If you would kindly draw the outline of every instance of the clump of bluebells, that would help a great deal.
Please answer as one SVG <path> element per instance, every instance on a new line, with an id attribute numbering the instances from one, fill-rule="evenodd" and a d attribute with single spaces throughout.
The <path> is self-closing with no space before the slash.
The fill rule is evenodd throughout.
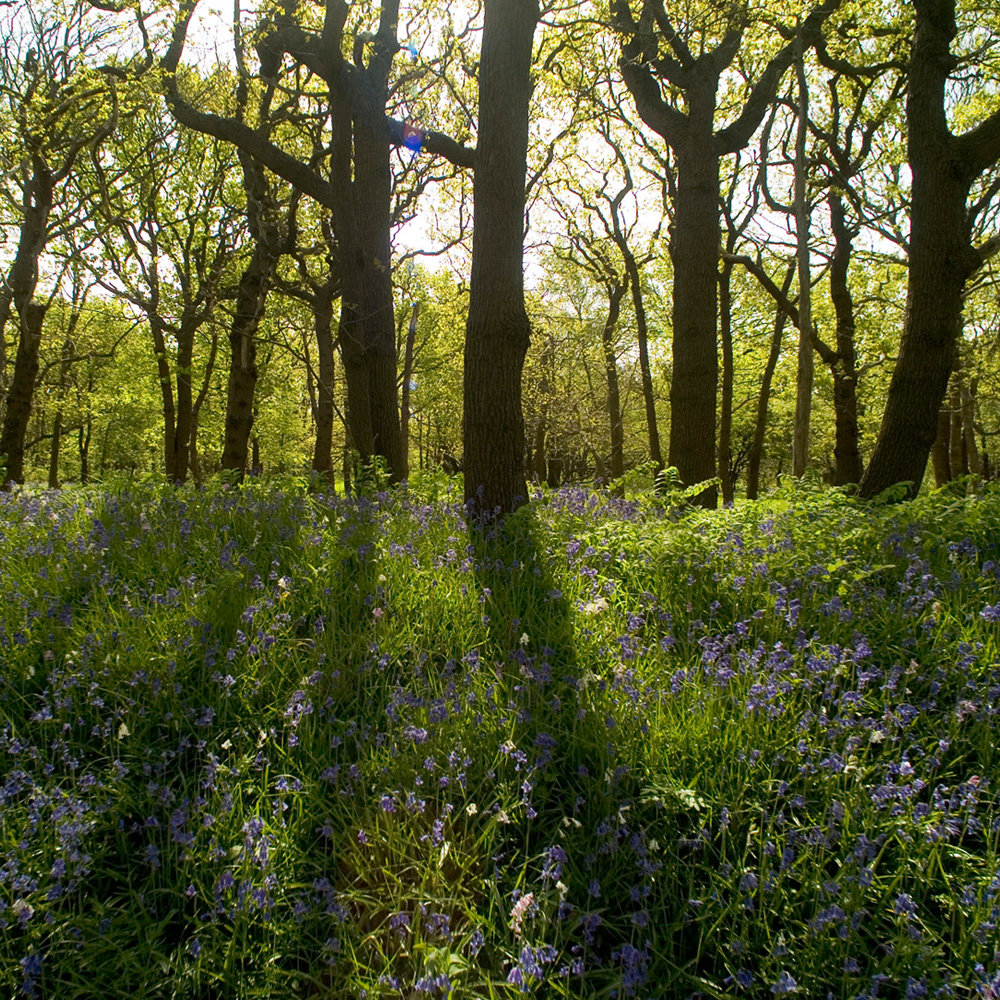
<path id="1" fill-rule="evenodd" d="M 201 490 L 143 487 L 0 495 L 0 897 L 0 991 L 10 996 L 593 997 L 1000 997 L 1000 810 L 994 776 L 1000 690 L 1000 489 L 879 509 L 799 485 L 760 502 L 711 513 L 687 509 L 672 495 L 619 497 L 578 487 L 537 495 L 500 529 L 468 529 L 459 499 L 439 481 L 366 497 L 323 496 L 291 483 L 250 482 Z"/>

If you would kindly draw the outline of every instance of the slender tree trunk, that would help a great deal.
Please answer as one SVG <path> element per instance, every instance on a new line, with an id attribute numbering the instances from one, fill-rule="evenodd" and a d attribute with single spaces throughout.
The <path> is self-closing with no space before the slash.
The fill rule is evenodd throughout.
<path id="1" fill-rule="evenodd" d="M 950 410 L 945 404 L 939 408 L 935 440 L 932 447 L 931 456 L 935 477 L 936 486 L 941 487 L 951 480 L 952 474 L 950 455 L 950 444 L 951 422 Z"/>
<path id="2" fill-rule="evenodd" d="M 630 283 L 633 305 L 636 321 L 642 391 L 644 402 L 650 458 L 659 473 L 664 467 L 658 429 L 655 399 L 648 350 L 648 327 L 640 275 L 638 265 L 624 237 L 619 244 L 621 249 Z"/>
<path id="3" fill-rule="evenodd" d="M 163 420 L 162 438 L 164 473 L 168 482 L 173 483 L 176 478 L 176 454 L 175 450 L 176 420 L 175 402 L 167 353 L 164 323 L 158 313 L 154 312 L 149 319 L 161 398 L 161 412 Z"/>
<path id="4" fill-rule="evenodd" d="M 528 112 L 532 88 L 530 72 L 533 36 L 539 13 L 537 0 L 485 0 L 485 18 L 479 76 L 479 128 L 474 183 L 474 247 L 465 348 L 464 387 L 465 497 L 471 513 L 488 517 L 514 510 L 528 498 L 524 471 L 525 433 L 521 402 L 523 366 L 531 330 L 524 303 L 523 248 Z"/>
<path id="5" fill-rule="evenodd" d="M 746 493 L 747 499 L 756 500 L 759 494 L 759 479 L 760 465 L 766 433 L 770 394 L 773 377 L 780 354 L 783 334 L 788 312 L 779 304 L 776 311 L 769 353 L 761 381 L 761 388 L 758 402 L 754 435 L 748 460 Z M 796 269 L 793 264 L 787 269 L 782 289 L 783 296 L 787 296 Z"/>
<path id="6" fill-rule="evenodd" d="M 978 380 L 975 376 L 965 380 L 962 395 L 962 421 L 965 452 L 969 472 L 973 475 L 978 476 L 982 475 L 982 465 L 975 437 L 975 408 L 978 385 Z"/>
<path id="7" fill-rule="evenodd" d="M 859 443 L 854 305 L 848 281 L 848 272 L 852 249 L 853 234 L 846 223 L 843 201 L 838 193 L 832 192 L 828 200 L 835 243 L 830 265 L 830 293 L 836 316 L 836 351 L 829 365 L 833 379 L 835 419 L 835 468 L 834 485 L 858 484 L 863 474 Z"/>
<path id="8" fill-rule="evenodd" d="M 254 395 L 258 372 L 256 361 L 256 333 L 264 314 L 269 287 L 283 248 L 282 235 L 276 221 L 268 182 L 261 166 L 241 150 L 239 154 L 247 197 L 247 211 L 253 242 L 251 257 L 238 283 L 234 315 L 229 333 L 230 360 L 227 390 L 222 469 L 236 471 L 242 478 L 247 468 L 249 444 L 253 422 Z"/>
<path id="9" fill-rule="evenodd" d="M 182 317 L 178 337 L 178 344 L 176 366 L 176 416 L 173 440 L 173 450 L 174 464 L 172 481 L 181 485 L 186 481 L 190 463 L 190 446 L 192 427 L 193 391 L 192 375 L 195 328 L 189 317 Z"/>
<path id="10" fill-rule="evenodd" d="M 949 413 L 950 417 L 949 440 L 949 458 L 953 477 L 967 474 L 967 470 L 963 452 L 964 440 L 962 422 L 962 387 L 963 375 L 960 361 L 956 366 L 951 377 L 949 396 Z"/>
<path id="11" fill-rule="evenodd" d="M 401 476 L 405 478 L 409 472 L 409 443 L 410 437 L 409 428 L 411 415 L 410 408 L 410 397 L 415 343 L 420 306 L 420 302 L 413 302 L 411 309 L 411 314 L 405 343 L 401 390 L 401 410 L 400 414 L 401 434 L 401 450 L 405 461 L 400 470 Z"/>
<path id="12" fill-rule="evenodd" d="M 808 466 L 810 426 L 814 372 L 812 333 L 810 267 L 810 207 L 807 189 L 806 144 L 808 119 L 808 95 L 800 33 L 799 50 L 795 63 L 799 94 L 799 106 L 795 155 L 795 207 L 797 242 L 799 332 L 795 415 L 793 433 L 793 475 L 800 478 Z"/>
<path id="13" fill-rule="evenodd" d="M 200 425 L 200 413 L 209 391 L 218 351 L 218 333 L 213 329 L 209 354 L 206 364 L 201 387 L 192 407 L 189 456 L 190 471 L 195 483 L 199 485 L 203 482 L 203 478 L 198 445 L 198 437 Z"/>
<path id="14" fill-rule="evenodd" d="M 71 365 L 71 359 L 75 350 L 72 336 L 68 335 L 64 342 L 57 401 L 57 408 L 53 422 L 48 479 L 48 489 L 57 489 L 61 487 L 58 474 L 61 438 L 63 433 L 63 408 L 66 391 L 69 385 L 69 380 Z M 75 321 L 76 313 L 71 314 L 70 324 L 71 330 L 76 325 Z"/>
<path id="15" fill-rule="evenodd" d="M 318 368 L 318 385 L 316 389 L 315 420 L 315 440 L 312 468 L 332 485 L 334 481 L 332 446 L 335 415 L 333 391 L 335 377 L 334 364 L 335 352 L 332 326 L 335 283 L 331 280 L 317 290 L 313 304 L 314 318 L 314 328 L 317 346 Z"/>
<path id="16" fill-rule="evenodd" d="M 620 314 L 622 300 L 627 290 L 627 284 L 613 284 L 608 287 L 609 302 L 608 313 L 602 332 L 602 344 L 606 386 L 606 404 L 610 429 L 610 473 L 612 480 L 619 480 L 624 474 L 624 433 L 621 406 L 615 332 Z"/>
<path id="17" fill-rule="evenodd" d="M 78 436 L 78 451 L 80 463 L 80 480 L 81 484 L 87 484 L 90 480 L 89 457 L 89 450 L 92 433 L 92 419 L 89 415 L 84 423 L 80 428 Z"/>
<path id="18" fill-rule="evenodd" d="M 734 370 L 732 336 L 732 298 L 731 279 L 733 264 L 728 258 L 723 263 L 719 276 L 719 328 L 722 351 L 722 383 L 719 434 L 718 461 L 718 470 L 724 505 L 731 505 L 734 501 L 734 484 L 730 476 Z"/>

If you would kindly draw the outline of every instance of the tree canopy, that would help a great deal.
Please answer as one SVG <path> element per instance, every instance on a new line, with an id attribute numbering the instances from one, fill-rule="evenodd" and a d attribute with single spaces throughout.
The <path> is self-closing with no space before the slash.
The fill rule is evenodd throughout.
<path id="1" fill-rule="evenodd" d="M 966 474 L 993 475 L 999 422 L 993 256 L 1000 245 L 1000 18 L 976 4 L 934 0 L 876 9 L 854 0 L 783 4 L 600 0 L 437 5 L 415 0 L 329 0 L 318 8 L 277 0 L 238 4 L 229 20 L 197 0 L 162 3 L 51 0 L 3 7 L 0 412 L 5 486 L 43 478 L 53 484 L 131 467 L 175 481 L 263 468 L 308 472 L 347 490 L 440 467 L 465 476 L 465 498 L 481 517 L 515 509 L 533 483 L 644 475 L 685 485 L 705 505 L 756 493 L 784 475 L 815 475 L 870 497 L 895 487 L 915 494 L 930 462 L 938 485 Z"/>

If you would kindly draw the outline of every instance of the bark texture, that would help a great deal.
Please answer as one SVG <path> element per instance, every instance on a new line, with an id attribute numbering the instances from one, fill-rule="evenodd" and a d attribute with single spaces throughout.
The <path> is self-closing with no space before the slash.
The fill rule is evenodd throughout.
<path id="1" fill-rule="evenodd" d="M 532 87 L 530 72 L 533 36 L 539 13 L 537 0 L 485 0 L 485 16 L 479 80 L 479 123 L 474 184 L 474 243 L 464 361 L 464 447 L 465 498 L 471 514 L 488 518 L 514 510 L 526 501 L 524 421 L 522 411 L 522 370 L 531 332 L 524 301 L 523 248 L 528 113 Z"/>
<path id="2" fill-rule="evenodd" d="M 46 307 L 33 300 L 38 278 L 38 263 L 48 235 L 48 222 L 53 203 L 56 179 L 43 157 L 36 153 L 31 157 L 32 173 L 25 185 L 23 200 L 23 216 L 17 252 L 6 280 L 5 294 L 0 301 L 0 339 L 4 339 L 9 318 L 15 316 L 17 323 L 17 345 L 13 375 L 8 389 L 3 425 L 0 433 L 0 462 L 3 462 L 2 490 L 24 481 L 24 445 L 39 365 L 39 353 Z"/>
<path id="3" fill-rule="evenodd" d="M 673 301 L 673 376 L 670 389 L 671 423 L 668 463 L 676 468 L 684 485 L 691 485 L 713 478 L 716 473 L 716 398 L 718 385 L 717 332 L 717 264 L 719 253 L 719 165 L 721 157 L 744 148 L 761 122 L 783 76 L 795 56 L 797 41 L 788 42 L 767 62 L 731 124 L 715 131 L 718 82 L 739 54 L 746 24 L 740 15 L 735 15 L 717 47 L 693 52 L 672 25 L 663 0 L 647 0 L 643 9 L 652 17 L 636 23 L 627 0 L 614 0 L 612 10 L 618 29 L 624 35 L 622 73 L 642 120 L 662 137 L 676 154 L 677 176 L 674 224 L 670 247 L 674 270 Z M 826 0 L 814 7 L 802 24 L 801 37 L 805 44 L 815 44 L 825 20 L 839 5 L 840 0 Z M 684 92 L 684 113 L 665 98 L 660 80 L 671 90 Z M 716 489 L 706 489 L 698 501 L 707 506 L 716 506 Z"/>
<path id="4" fill-rule="evenodd" d="M 1000 109 L 973 129 L 957 137 L 950 131 L 945 110 L 946 88 L 956 63 L 949 47 L 956 33 L 955 0 L 914 0 L 915 20 L 908 74 L 907 106 L 908 156 L 912 179 L 908 285 L 905 321 L 898 360 L 892 377 L 879 437 L 860 487 L 860 496 L 870 498 L 897 484 L 906 483 L 905 496 L 918 493 L 937 432 L 939 414 L 954 363 L 955 348 L 961 326 L 962 294 L 965 282 L 983 262 L 983 255 L 972 246 L 967 203 L 972 182 L 1000 158 Z"/>

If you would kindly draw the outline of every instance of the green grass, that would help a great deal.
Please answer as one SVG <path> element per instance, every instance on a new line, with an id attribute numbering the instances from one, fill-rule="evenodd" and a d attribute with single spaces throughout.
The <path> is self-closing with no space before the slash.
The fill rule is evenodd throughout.
<path id="1" fill-rule="evenodd" d="M 145 485 L 0 497 L 0 762 L 0 993 L 51 997 L 513 997 L 771 997 L 786 990 L 805 997 L 995 996 L 1000 993 L 997 763 L 1000 489 L 933 494 L 907 505 L 872 507 L 804 485 L 727 511 L 686 511 L 672 498 L 567 490 L 538 497 L 496 531 L 470 531 L 444 479 L 357 501 L 317 496 L 290 480 L 195 491 Z"/>

